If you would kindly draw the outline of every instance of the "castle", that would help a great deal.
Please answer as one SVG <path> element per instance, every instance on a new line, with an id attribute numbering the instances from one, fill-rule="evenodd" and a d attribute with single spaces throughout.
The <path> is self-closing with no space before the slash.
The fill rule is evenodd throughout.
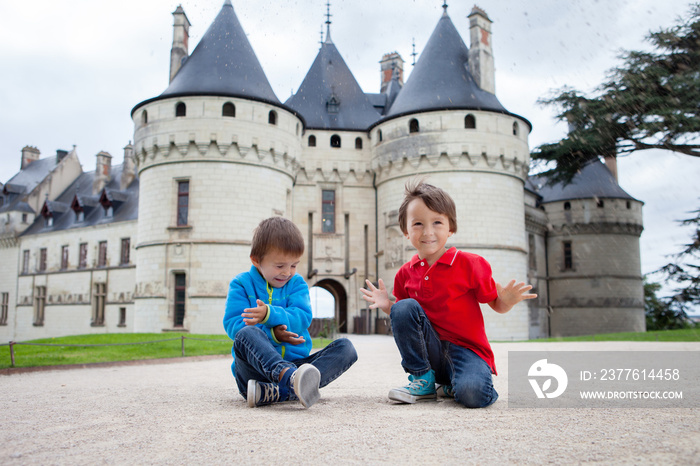
<path id="1" fill-rule="evenodd" d="M 229 0 L 190 54 L 188 42 L 190 24 L 181 6 L 175 9 L 169 85 L 160 95 L 136 104 L 132 111 L 134 142 L 125 145 L 123 165 L 112 165 L 110 153 L 98 153 L 95 172 L 83 172 L 75 148 L 43 159 L 35 147 L 22 148 L 21 170 L 0 189 L 0 340 L 21 340 L 83 333 L 187 331 L 195 333 L 224 333 L 221 324 L 229 280 L 249 267 L 251 233 L 261 219 L 277 215 L 293 219 L 308 243 L 299 271 L 310 285 L 330 290 L 336 301 L 335 318 L 340 332 L 386 332 L 386 318 L 367 308 L 358 291 L 366 279 L 375 282 L 381 277 L 391 290 L 395 271 L 415 253 L 398 228 L 397 212 L 408 180 L 421 176 L 450 193 L 457 203 L 458 230 L 448 245 L 484 256 L 491 263 L 495 280 L 504 283 L 513 278 L 533 284 L 540 298 L 518 305 L 505 316 L 485 311 L 486 332 L 492 341 L 645 329 L 639 239 L 642 229 L 642 204 L 618 187 L 614 166 L 592 162 L 568 185 L 547 186 L 528 174 L 530 122 L 506 109 L 496 97 L 490 18 L 476 6 L 471 12 L 468 48 L 447 13 L 447 5 L 405 84 L 401 55 L 388 52 L 380 62 L 381 92 L 367 94 L 360 87 L 331 39 L 329 26 L 318 53 L 299 89 L 284 104 L 277 99 Z"/>

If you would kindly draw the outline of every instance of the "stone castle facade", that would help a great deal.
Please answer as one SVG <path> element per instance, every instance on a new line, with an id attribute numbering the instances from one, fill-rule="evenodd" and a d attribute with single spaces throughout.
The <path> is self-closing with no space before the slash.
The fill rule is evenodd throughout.
<path id="1" fill-rule="evenodd" d="M 229 280 L 249 267 L 250 237 L 259 221 L 275 214 L 293 219 L 308 243 L 299 271 L 310 285 L 325 288 L 335 296 L 338 329 L 349 332 L 384 331 L 386 322 L 367 308 L 358 291 L 365 281 L 383 279 L 390 290 L 396 270 L 415 253 L 398 228 L 397 212 L 406 182 L 419 176 L 447 190 L 457 202 L 458 231 L 448 244 L 483 256 L 491 263 L 495 279 L 503 283 L 513 278 L 532 283 L 540 297 L 500 316 L 484 308 L 488 336 L 495 341 L 561 335 L 645 330 L 639 243 L 642 203 L 625 193 L 603 163 L 592 163 L 568 186 L 545 186 L 535 177 L 528 178 L 530 122 L 506 110 L 496 97 L 490 18 L 476 6 L 470 14 L 469 49 L 445 10 L 407 81 L 403 83 L 403 60 L 396 52 L 385 55 L 381 62 L 381 92 L 372 95 L 361 90 L 330 37 L 330 25 L 317 56 L 296 93 L 280 103 L 254 53 L 230 1 L 226 2 L 192 54 L 188 49 L 189 21 L 181 7 L 175 9 L 170 83 L 163 93 L 133 107 L 134 140 L 124 148 L 124 164 L 112 166 L 110 153 L 97 154 L 96 172 L 82 173 L 75 148 L 43 159 L 34 147 L 23 148 L 21 170 L 3 186 L 0 201 L 0 339 L 21 341 L 35 338 L 96 332 L 154 332 L 182 330 L 198 333 L 223 333 L 221 322 Z"/>

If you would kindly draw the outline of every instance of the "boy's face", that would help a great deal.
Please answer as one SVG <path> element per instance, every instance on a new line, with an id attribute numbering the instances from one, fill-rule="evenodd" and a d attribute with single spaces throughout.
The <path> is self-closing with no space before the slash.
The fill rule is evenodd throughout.
<path id="1" fill-rule="evenodd" d="M 408 204 L 406 213 L 407 221 L 406 225 L 407 229 L 406 237 L 417 250 L 420 258 L 427 260 L 432 265 L 436 260 L 440 258 L 445 251 L 445 245 L 448 239 L 452 234 L 449 227 L 449 220 L 446 215 L 430 210 L 421 199 L 415 199 Z"/>
<path id="2" fill-rule="evenodd" d="M 288 254 L 277 249 L 272 249 L 266 253 L 264 257 L 260 260 L 251 256 L 251 260 L 266 281 L 274 288 L 281 288 L 294 276 L 297 267 L 300 261 L 300 256 Z"/>

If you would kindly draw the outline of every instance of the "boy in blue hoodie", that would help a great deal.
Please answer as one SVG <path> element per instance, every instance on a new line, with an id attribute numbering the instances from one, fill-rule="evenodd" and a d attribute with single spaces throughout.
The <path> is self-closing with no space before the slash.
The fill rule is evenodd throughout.
<path id="1" fill-rule="evenodd" d="M 250 257 L 253 265 L 249 271 L 239 274 L 230 283 L 223 325 L 228 335 L 233 341 L 232 354 L 234 358 L 232 369 L 239 391 L 251 408 L 283 401 L 300 401 L 307 409 L 320 398 L 319 389 L 338 377 L 358 359 L 352 342 L 344 338 L 336 340 L 325 348 L 311 355 L 312 342 L 308 330 L 312 317 L 308 285 L 296 270 L 304 251 L 304 240 L 298 228 L 290 220 L 280 217 L 273 217 L 262 221 L 254 232 Z"/>

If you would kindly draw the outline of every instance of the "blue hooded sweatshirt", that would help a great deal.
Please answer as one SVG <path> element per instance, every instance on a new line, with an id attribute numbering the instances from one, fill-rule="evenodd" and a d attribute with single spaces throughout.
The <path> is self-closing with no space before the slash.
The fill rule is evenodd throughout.
<path id="1" fill-rule="evenodd" d="M 274 288 L 267 283 L 255 266 L 251 266 L 250 270 L 236 276 L 230 283 L 223 322 L 224 327 L 229 337 L 234 340 L 237 332 L 246 326 L 242 316 L 244 309 L 258 307 L 256 300 L 260 298 L 268 307 L 269 311 L 266 319 L 256 326 L 264 330 L 271 342 L 283 359 L 292 361 L 309 356 L 312 345 L 311 337 L 308 331 L 312 318 L 312 313 L 308 286 L 300 274 L 295 274 L 282 288 Z M 304 338 L 305 342 L 298 345 L 277 342 L 271 329 L 278 325 L 286 325 L 289 332 L 295 333 Z M 235 355 L 232 348 L 233 359 L 232 370 L 235 377 Z"/>

